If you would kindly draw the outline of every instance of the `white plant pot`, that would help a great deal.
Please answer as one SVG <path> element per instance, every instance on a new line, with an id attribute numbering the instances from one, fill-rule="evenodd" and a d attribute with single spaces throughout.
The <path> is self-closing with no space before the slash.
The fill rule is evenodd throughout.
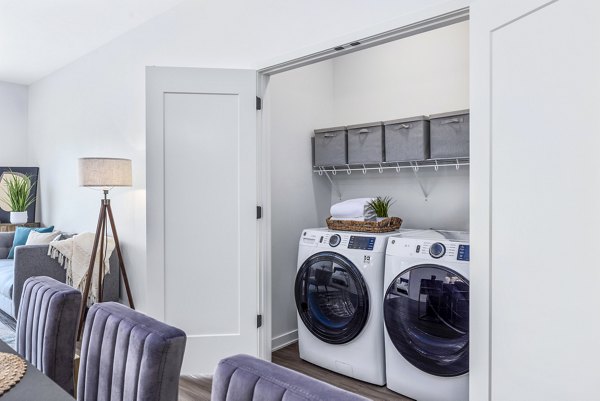
<path id="1" fill-rule="evenodd" d="M 22 212 L 10 212 L 10 222 L 13 224 L 22 224 L 27 223 L 28 217 L 28 213 L 29 212 L 26 211 Z"/>

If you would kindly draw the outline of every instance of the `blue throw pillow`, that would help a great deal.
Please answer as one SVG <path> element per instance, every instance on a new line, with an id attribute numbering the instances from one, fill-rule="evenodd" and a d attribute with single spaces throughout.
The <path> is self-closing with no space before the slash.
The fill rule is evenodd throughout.
<path id="1" fill-rule="evenodd" d="M 13 259 L 14 255 L 15 247 L 18 246 L 25 245 L 27 241 L 30 232 L 34 231 L 42 233 L 48 233 L 54 231 L 54 225 L 49 227 L 39 228 L 17 227 L 15 233 L 12 247 L 9 252 L 7 259 Z"/>

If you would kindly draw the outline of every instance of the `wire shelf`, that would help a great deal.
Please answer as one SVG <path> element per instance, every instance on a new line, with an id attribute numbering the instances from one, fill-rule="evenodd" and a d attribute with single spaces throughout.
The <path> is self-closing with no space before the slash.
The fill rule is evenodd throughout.
<path id="1" fill-rule="evenodd" d="M 382 173 L 386 170 L 394 170 L 399 173 L 401 170 L 411 169 L 415 175 L 426 201 L 429 195 L 429 190 L 426 189 L 418 173 L 421 168 L 433 168 L 436 172 L 442 167 L 454 167 L 457 171 L 462 166 L 469 166 L 470 162 L 469 157 L 464 158 L 444 159 L 429 159 L 420 161 L 383 163 L 354 165 L 349 164 L 338 166 L 313 166 L 313 172 L 321 176 L 325 175 L 330 182 L 337 194 L 340 200 L 342 195 L 338 186 L 331 177 L 336 176 L 338 173 L 350 175 L 354 172 L 361 172 L 366 175 L 368 171 L 375 171 Z"/>
<path id="2" fill-rule="evenodd" d="M 350 164 L 338 166 L 313 166 L 313 172 L 322 175 L 325 173 L 330 173 L 334 175 L 345 172 L 349 175 L 356 171 L 361 172 L 365 174 L 369 171 L 376 171 L 382 174 L 384 170 L 395 170 L 399 172 L 403 169 L 411 169 L 416 172 L 421 168 L 432 168 L 436 171 L 441 167 L 454 167 L 458 170 L 462 166 L 468 166 L 470 162 L 469 158 L 456 158 L 454 159 L 431 159 L 419 161 L 403 162 L 387 162 L 375 164 L 364 164 L 358 165 L 354 164 Z"/>

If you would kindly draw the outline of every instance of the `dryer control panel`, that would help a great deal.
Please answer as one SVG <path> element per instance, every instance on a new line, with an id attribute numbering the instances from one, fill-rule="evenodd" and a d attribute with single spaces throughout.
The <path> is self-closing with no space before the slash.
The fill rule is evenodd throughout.
<path id="1" fill-rule="evenodd" d="M 470 258 L 470 247 L 468 243 L 446 240 L 441 241 L 404 238 L 392 238 L 388 240 L 387 254 L 411 257 L 428 260 L 447 261 L 469 262 Z"/>
<path id="2" fill-rule="evenodd" d="M 465 244 L 461 244 L 458 248 L 457 260 L 465 261 L 469 261 L 470 259 L 470 246 Z"/>

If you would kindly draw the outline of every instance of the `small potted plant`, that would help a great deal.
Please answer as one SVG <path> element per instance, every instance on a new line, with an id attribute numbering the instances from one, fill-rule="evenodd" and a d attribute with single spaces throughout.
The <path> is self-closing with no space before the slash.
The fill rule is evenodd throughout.
<path id="1" fill-rule="evenodd" d="M 10 207 L 10 222 L 13 224 L 22 224 L 27 223 L 28 219 L 27 209 L 35 201 L 36 197 L 32 192 L 32 176 L 10 172 L 3 177 L 5 186 L 4 202 Z"/>
<path id="2" fill-rule="evenodd" d="M 384 197 L 378 197 L 369 202 L 368 205 L 377 215 L 377 221 L 381 221 L 390 216 L 388 215 L 390 206 L 395 202 L 391 197 L 386 196 Z"/>

